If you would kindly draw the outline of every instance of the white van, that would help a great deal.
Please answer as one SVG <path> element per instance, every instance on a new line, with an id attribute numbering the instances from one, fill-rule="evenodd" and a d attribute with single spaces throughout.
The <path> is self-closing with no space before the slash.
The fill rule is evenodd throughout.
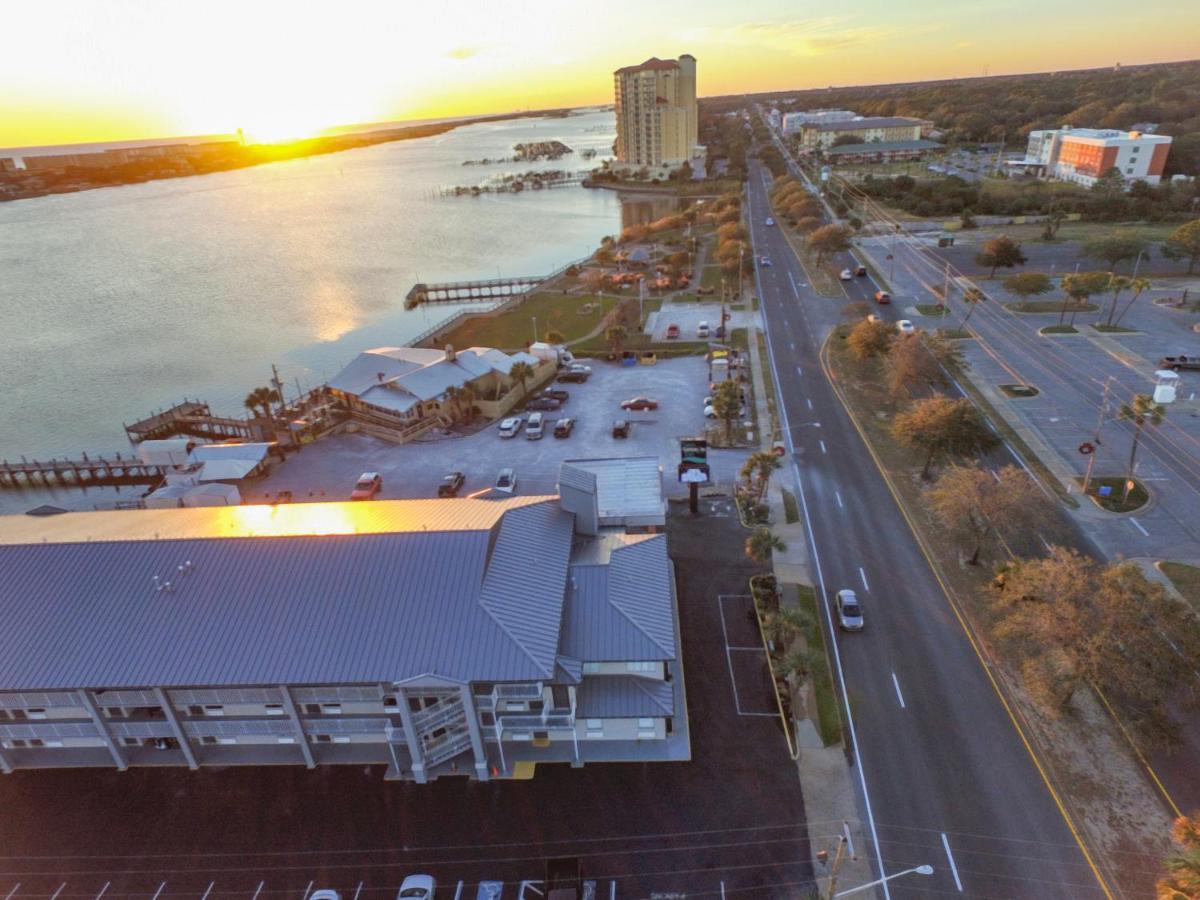
<path id="1" fill-rule="evenodd" d="M 697 337 L 703 339 L 708 338 L 710 333 L 710 328 L 707 321 L 701 321 L 697 327 Z"/>
<path id="2" fill-rule="evenodd" d="M 529 417 L 525 426 L 526 436 L 527 440 L 540 440 L 544 435 L 544 415 L 540 412 L 533 412 Z"/>

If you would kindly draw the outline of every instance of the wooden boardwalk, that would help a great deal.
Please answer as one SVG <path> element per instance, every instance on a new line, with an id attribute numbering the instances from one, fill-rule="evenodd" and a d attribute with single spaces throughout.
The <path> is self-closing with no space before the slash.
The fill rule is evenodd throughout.
<path id="1" fill-rule="evenodd" d="M 164 478 L 166 470 L 163 466 L 143 464 L 136 456 L 124 457 L 119 452 L 113 457 L 90 457 L 85 453 L 78 459 L 24 460 L 16 463 L 4 461 L 0 464 L 0 488 L 10 488 L 45 486 L 67 486 L 76 487 L 156 484 Z"/>
<path id="2" fill-rule="evenodd" d="M 135 444 L 145 440 L 166 439 L 183 435 L 210 439 L 219 441 L 231 439 L 250 440 L 273 440 L 273 435 L 267 436 L 264 428 L 253 420 L 214 416 L 206 402 L 185 400 L 179 404 L 131 424 L 123 425 L 129 440 Z"/>
<path id="3" fill-rule="evenodd" d="M 539 286 L 550 276 L 524 276 L 485 280 L 441 283 L 436 284 L 416 283 L 406 295 L 405 308 L 412 309 L 421 304 L 486 302 L 505 300 L 525 293 Z"/>

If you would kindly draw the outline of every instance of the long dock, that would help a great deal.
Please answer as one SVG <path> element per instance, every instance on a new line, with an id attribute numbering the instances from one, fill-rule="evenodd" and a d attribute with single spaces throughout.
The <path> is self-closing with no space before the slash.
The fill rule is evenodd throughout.
<path id="1" fill-rule="evenodd" d="M 264 440 L 273 439 L 273 435 L 267 436 L 267 430 L 252 420 L 215 416 L 204 401 L 186 400 L 168 409 L 131 424 L 125 424 L 124 429 L 130 441 L 135 444 L 145 440 L 165 439 L 182 435 L 217 440 L 227 440 L 233 438 L 245 440 Z"/>
<path id="2" fill-rule="evenodd" d="M 54 459 L 43 461 L 0 462 L 0 487 L 9 488 L 44 486 L 68 486 L 77 487 L 157 484 L 165 475 L 165 467 L 145 464 L 135 457 L 123 457 L 119 452 L 113 457 L 89 457 L 86 453 L 76 459 Z"/>
<path id="3" fill-rule="evenodd" d="M 458 303 L 501 301 L 523 294 L 544 282 L 548 275 L 511 277 L 486 280 L 439 283 L 435 284 L 416 283 L 406 295 L 405 308 L 412 309 L 421 304 Z"/>

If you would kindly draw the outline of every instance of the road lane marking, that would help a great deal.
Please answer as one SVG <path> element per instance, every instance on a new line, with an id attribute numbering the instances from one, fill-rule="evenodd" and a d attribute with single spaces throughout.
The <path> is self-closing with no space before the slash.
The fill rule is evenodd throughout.
<path id="1" fill-rule="evenodd" d="M 1133 517 L 1129 517 L 1128 521 L 1136 527 L 1143 535 L 1148 537 L 1149 533 L 1140 523 L 1137 519 Z"/>
<path id="2" fill-rule="evenodd" d="M 813 409 L 813 404 L 811 399 L 806 397 L 806 401 L 808 409 L 811 410 Z"/>
<path id="3" fill-rule="evenodd" d="M 819 441 L 822 454 L 827 454 L 827 450 L 824 440 Z"/>
<path id="4" fill-rule="evenodd" d="M 1040 541 L 1043 545 L 1046 550 L 1049 551 L 1052 549 L 1052 546 L 1042 534 L 1038 532 L 1038 537 Z"/>
<path id="5" fill-rule="evenodd" d="M 720 891 L 722 900 L 726 900 L 725 884 L 722 880 L 720 883 Z"/>
<path id="6" fill-rule="evenodd" d="M 803 376 L 803 372 L 801 366 L 796 366 L 797 375 L 801 377 Z"/>
<path id="7" fill-rule="evenodd" d="M 941 833 L 941 838 L 949 863 L 952 874 L 958 891 L 962 892 L 963 888 L 953 856 L 945 833 Z"/>
<path id="8" fill-rule="evenodd" d="M 106 882 L 103 886 L 100 891 L 97 895 L 95 900 L 100 900 L 106 892 L 110 886 L 112 882 Z"/>
<path id="9" fill-rule="evenodd" d="M 22 884 L 18 882 L 9 892 L 5 897 L 4 900 L 9 900 L 16 894 Z"/>
<path id="10" fill-rule="evenodd" d="M 615 880 L 610 881 L 610 900 L 615 900 L 616 894 L 616 885 Z"/>
<path id="11" fill-rule="evenodd" d="M 461 895 L 463 886 L 463 881 L 459 880 L 457 883 L 455 895 L 455 900 L 460 900 Z M 357 900 L 357 891 L 354 899 Z M 360 883 L 360 889 L 361 887 L 361 881 Z"/>
<path id="12" fill-rule="evenodd" d="M 869 591 L 870 590 L 866 575 L 864 570 L 862 566 L 858 566 L 858 570 L 865 590 Z"/>
<path id="13" fill-rule="evenodd" d="M 841 497 L 839 492 L 835 490 L 835 496 L 837 503 L 839 507 L 844 509 L 844 505 Z"/>
<path id="14" fill-rule="evenodd" d="M 844 834 L 851 859 L 855 859 L 856 855 L 852 837 L 848 822 L 843 821 L 843 834 Z"/>
<path id="15" fill-rule="evenodd" d="M 796 348 L 794 342 L 790 341 L 789 340 L 789 345 L 790 349 L 794 352 Z"/>
<path id="16" fill-rule="evenodd" d="M 156 891 L 153 896 L 152 900 L 157 900 L 165 888 L 167 882 L 163 881 L 158 887 Z"/>
<path id="17" fill-rule="evenodd" d="M 357 886 L 355 891 L 353 900 L 358 900 L 362 889 L 363 883 L 360 881 Z M 460 880 L 459 885 L 459 890 L 461 890 L 462 883 Z M 456 900 L 458 900 L 458 896 L 456 892 Z"/>
<path id="18" fill-rule="evenodd" d="M 204 893 L 201 900 L 207 900 L 212 890 L 215 885 L 215 880 L 209 884 Z"/>
<path id="19" fill-rule="evenodd" d="M 57 888 L 49 900 L 56 900 L 60 894 L 65 888 L 67 883 L 64 882 Z"/>
<path id="20" fill-rule="evenodd" d="M 260 881 L 258 885 L 252 898 L 252 900 L 257 900 L 258 897 L 262 890 L 265 885 L 265 881 Z"/>
<path id="21" fill-rule="evenodd" d="M 800 296 L 797 285 L 790 271 L 788 273 L 788 278 L 791 285 L 794 296 L 798 300 Z"/>
<path id="22" fill-rule="evenodd" d="M 898 700 L 902 709 L 906 709 L 906 706 L 896 674 L 892 671 L 891 675 Z"/>
<path id="23" fill-rule="evenodd" d="M 307 900 L 307 899 L 312 888 L 314 882 L 310 880 L 306 887 L 303 895 L 302 900 Z"/>
<path id="24" fill-rule="evenodd" d="M 999 483 L 1001 480 L 1001 478 L 996 470 L 989 470 L 989 471 L 993 478 Z"/>

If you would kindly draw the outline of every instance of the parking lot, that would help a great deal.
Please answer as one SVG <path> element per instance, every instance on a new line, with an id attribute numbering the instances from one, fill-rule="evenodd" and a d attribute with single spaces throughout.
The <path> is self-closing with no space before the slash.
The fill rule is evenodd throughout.
<path id="1" fill-rule="evenodd" d="M 545 413 L 548 433 L 541 440 L 528 440 L 523 430 L 510 440 L 499 437 L 499 423 L 493 423 L 478 433 L 399 445 L 365 434 L 344 434 L 321 440 L 288 459 L 266 478 L 251 484 L 243 494 L 250 500 L 269 500 L 281 491 L 291 491 L 296 501 L 347 499 L 360 472 L 377 471 L 384 477 L 380 499 L 433 497 L 444 473 L 461 470 L 467 477 L 460 496 L 492 487 L 501 468 L 515 469 L 518 494 L 555 494 L 560 462 L 565 459 L 617 456 L 659 456 L 665 474 L 664 485 L 671 494 L 687 494 L 675 481 L 680 438 L 700 434 L 704 429 L 703 402 L 709 387 L 707 363 L 699 356 L 662 360 L 657 365 L 625 367 L 601 360 L 588 361 L 594 371 L 588 383 L 554 384 L 571 395 L 561 411 Z M 733 480 L 746 454 L 740 451 L 709 451 L 714 480 L 721 484 Z M 645 395 L 658 401 L 658 410 L 623 413 L 620 401 Z M 577 420 L 573 433 L 568 439 L 555 439 L 552 434 L 554 421 L 564 416 Z M 633 423 L 628 439 L 612 438 L 613 420 L 625 416 Z"/>
<path id="2" fill-rule="evenodd" d="M 679 327 L 678 341 L 698 341 L 698 326 L 703 322 L 708 324 L 711 336 L 721 321 L 722 306 L 719 301 L 714 301 L 710 299 L 703 302 L 667 302 L 647 319 L 646 331 L 652 335 L 653 341 L 666 342 L 670 340 L 667 336 L 667 330 L 672 324 Z M 746 327 L 747 319 L 758 314 L 745 310 L 732 309 L 728 304 L 724 310 L 731 316 L 727 324 L 730 329 Z"/>
<path id="3" fill-rule="evenodd" d="M 751 646 L 752 632 L 723 632 L 721 607 L 728 607 L 728 625 L 747 624 L 746 610 L 728 597 L 743 596 L 753 567 L 742 553 L 746 531 L 719 500 L 693 519 L 681 503 L 672 504 L 666 531 L 676 572 L 693 757 L 690 762 L 539 766 L 531 781 L 476 782 L 450 777 L 426 785 L 383 781 L 383 767 L 232 767 L 223 769 L 31 770 L 0 778 L 0 900 L 109 900 L 116 897 L 143 900 L 307 900 L 316 889 L 336 889 L 344 900 L 392 898 L 406 875 L 428 872 L 438 879 L 437 900 L 473 900 L 480 880 L 504 881 L 503 900 L 518 900 L 522 882 L 542 879 L 547 857 L 578 856 L 583 879 L 594 882 L 594 900 L 794 897 L 812 884 L 808 837 L 829 847 L 841 823 L 807 823 L 799 783 L 776 717 L 737 715 L 726 658 L 727 646 Z M 540 900 L 533 884 L 524 900 Z"/>

